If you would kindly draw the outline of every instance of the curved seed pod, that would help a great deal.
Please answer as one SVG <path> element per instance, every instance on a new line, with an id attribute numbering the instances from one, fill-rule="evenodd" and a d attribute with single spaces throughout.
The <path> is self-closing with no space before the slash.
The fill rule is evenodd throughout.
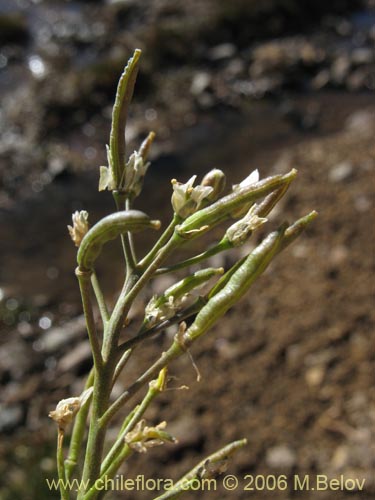
<path id="1" fill-rule="evenodd" d="M 83 270 L 88 270 L 92 269 L 94 263 L 101 252 L 102 247 L 107 241 L 115 239 L 118 236 L 126 232 L 137 232 L 149 228 L 156 229 L 160 229 L 160 221 L 152 220 L 143 212 L 136 210 L 128 210 L 115 213 L 105 217 L 96 224 L 87 232 L 80 245 L 77 256 L 77 260 L 79 267 Z"/>
<path id="2" fill-rule="evenodd" d="M 207 331 L 217 320 L 220 317 L 240 299 L 259 275 L 265 270 L 277 251 L 282 241 L 286 226 L 284 225 L 277 231 L 273 232 L 267 237 L 252 251 L 240 267 L 233 273 L 228 281 L 222 289 L 216 293 L 200 311 L 195 320 L 184 335 L 184 341 L 188 344 Z"/>

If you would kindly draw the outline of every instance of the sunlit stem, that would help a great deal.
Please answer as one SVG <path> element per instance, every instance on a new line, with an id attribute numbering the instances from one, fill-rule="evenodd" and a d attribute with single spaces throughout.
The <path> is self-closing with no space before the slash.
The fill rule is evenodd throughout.
<path id="1" fill-rule="evenodd" d="M 215 464 L 225 461 L 240 449 L 246 445 L 248 440 L 242 439 L 233 442 L 225 446 L 203 460 L 190 471 L 178 480 L 170 490 L 154 499 L 155 500 L 170 500 L 178 498 L 182 494 L 190 489 L 197 484 L 197 480 L 202 479 L 206 471 L 208 477 L 216 475 L 214 472 L 210 472 L 209 468 L 215 469 Z"/>

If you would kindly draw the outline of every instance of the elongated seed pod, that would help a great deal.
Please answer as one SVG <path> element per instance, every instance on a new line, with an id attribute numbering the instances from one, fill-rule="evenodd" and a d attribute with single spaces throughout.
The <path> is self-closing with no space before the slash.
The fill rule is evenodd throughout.
<path id="1" fill-rule="evenodd" d="M 197 288 L 209 281 L 213 276 L 221 275 L 225 272 L 223 268 L 205 268 L 207 269 L 200 270 L 178 282 L 167 289 L 165 291 L 162 296 L 157 299 L 156 305 L 160 305 L 167 301 L 170 296 L 176 297 L 180 297 L 185 294 L 190 292 L 196 288 Z"/>
<path id="2" fill-rule="evenodd" d="M 138 62 L 141 55 L 141 50 L 136 49 L 133 55 L 129 60 L 120 78 L 117 89 L 115 101 L 112 114 L 112 126 L 110 134 L 110 166 L 116 189 L 121 189 L 121 181 L 126 162 L 125 158 L 126 154 L 125 129 L 128 111 L 133 94 L 136 79 L 138 71 Z"/>
<path id="3" fill-rule="evenodd" d="M 184 341 L 188 344 L 204 333 L 223 315 L 241 298 L 258 276 L 265 270 L 275 254 L 282 240 L 286 228 L 284 224 L 278 231 L 273 232 L 262 241 L 249 255 L 240 267 L 231 276 L 229 280 L 222 289 L 215 294 L 201 310 L 193 323 L 189 328 L 184 335 Z"/>
<path id="4" fill-rule="evenodd" d="M 84 270 L 88 270 L 92 269 L 94 263 L 101 252 L 103 246 L 106 242 L 114 239 L 125 232 L 137 232 L 149 228 L 156 229 L 160 229 L 160 221 L 155 220 L 151 220 L 149 216 L 142 212 L 137 210 L 127 210 L 118 212 L 105 217 L 92 227 L 83 238 L 78 251 L 77 260 L 80 269 Z"/>
<path id="5" fill-rule="evenodd" d="M 191 215 L 179 226 L 177 232 L 180 237 L 184 237 L 184 234 L 188 233 L 207 225 L 211 227 L 229 218 L 234 210 L 245 204 L 248 204 L 291 182 L 297 176 L 297 171 L 293 168 L 290 172 L 284 175 L 278 175 L 272 176 L 248 186 L 239 189 L 220 199 L 211 205 Z"/>

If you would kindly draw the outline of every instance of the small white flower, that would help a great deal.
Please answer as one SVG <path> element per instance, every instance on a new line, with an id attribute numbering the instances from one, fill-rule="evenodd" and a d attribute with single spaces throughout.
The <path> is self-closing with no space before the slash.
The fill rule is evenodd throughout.
<path id="1" fill-rule="evenodd" d="M 171 200 L 174 212 L 184 219 L 198 210 L 203 200 L 208 198 L 208 196 L 212 193 L 213 189 L 211 186 L 204 186 L 200 185 L 193 187 L 195 181 L 197 176 L 193 175 L 185 184 L 183 184 L 174 179 L 172 180 L 173 192 Z"/>
<path id="2" fill-rule="evenodd" d="M 237 190 L 242 188 L 247 187 L 259 181 L 259 173 L 258 169 L 255 169 L 255 170 L 251 172 L 249 176 L 244 179 L 241 183 L 233 186 L 233 190 Z"/>

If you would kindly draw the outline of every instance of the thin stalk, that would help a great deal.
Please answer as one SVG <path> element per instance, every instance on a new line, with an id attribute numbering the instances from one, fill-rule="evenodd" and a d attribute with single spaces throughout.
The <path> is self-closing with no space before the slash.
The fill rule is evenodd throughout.
<path id="1" fill-rule="evenodd" d="M 160 249 L 154 260 L 135 283 L 129 292 L 128 289 L 128 283 L 125 283 L 107 326 L 105 340 L 104 338 L 103 352 L 105 359 L 110 359 L 112 354 L 117 348 L 117 342 L 123 325 L 131 305 L 139 293 L 153 275 L 160 265 L 179 244 L 182 240 L 177 235 L 173 235 L 163 248 Z"/>
<path id="2" fill-rule="evenodd" d="M 59 428 L 58 427 L 57 444 L 57 463 L 59 482 L 61 497 L 62 500 L 69 500 L 70 495 L 66 487 L 66 481 L 64 465 L 63 447 L 64 433 L 63 429 Z"/>
<path id="3" fill-rule="evenodd" d="M 202 479 L 202 471 L 207 471 L 207 475 L 210 476 L 210 472 L 208 468 L 227 460 L 227 459 L 241 448 L 247 444 L 247 439 L 241 439 L 233 442 L 225 446 L 204 459 L 191 470 L 177 481 L 172 488 L 165 493 L 155 498 L 154 500 L 173 500 L 177 498 L 186 491 L 190 490 L 192 486 L 196 485 L 197 480 Z"/>
<path id="4" fill-rule="evenodd" d="M 142 401 L 138 406 L 130 419 L 125 426 L 123 426 L 114 444 L 103 461 L 101 468 L 101 475 L 107 474 L 107 471 L 110 467 L 112 462 L 114 461 L 124 445 L 124 439 L 127 433 L 130 432 L 141 419 L 145 412 L 152 402 L 155 397 L 161 392 L 151 384 L 148 391 L 147 391 L 146 395 Z"/>
<path id="5" fill-rule="evenodd" d="M 108 310 L 107 306 L 105 302 L 104 296 L 102 291 L 96 274 L 94 270 L 91 276 L 91 282 L 96 298 L 104 327 L 108 321 L 110 316 Z"/>
<path id="6" fill-rule="evenodd" d="M 86 427 L 87 416 L 90 408 L 90 403 L 88 402 L 81 407 L 75 418 L 70 444 L 68 456 L 65 462 L 65 468 L 66 478 L 70 481 L 78 462 L 79 455 L 81 451 Z M 85 385 L 85 390 L 93 386 L 94 380 L 94 368 L 90 372 Z"/>
<path id="7" fill-rule="evenodd" d="M 195 256 L 168 267 L 159 268 L 155 273 L 155 277 L 156 276 L 167 273 L 176 271 L 184 268 L 190 266 L 197 264 L 208 258 L 228 249 L 232 248 L 232 247 L 227 240 L 225 241 L 221 241 L 210 249 Z"/>
<path id="8" fill-rule="evenodd" d="M 158 324 L 151 328 L 146 330 L 141 329 L 136 335 L 118 346 L 118 352 L 124 352 L 122 351 L 128 352 L 129 349 L 134 347 L 145 340 L 159 333 L 169 327 L 179 322 L 187 319 L 193 316 L 206 304 L 207 300 L 205 297 L 199 297 L 191 306 L 182 311 L 177 314 L 172 318 L 164 321 L 162 323 Z"/>
<path id="9" fill-rule="evenodd" d="M 112 387 L 116 382 L 122 371 L 126 365 L 133 351 L 133 349 L 127 349 L 122 353 L 121 357 L 116 366 L 115 371 L 113 377 Z"/>
<path id="10" fill-rule="evenodd" d="M 99 370 L 102 365 L 103 360 L 102 359 L 100 346 L 95 324 L 91 299 L 90 280 L 91 272 L 84 272 L 77 268 L 76 273 L 79 283 L 84 313 L 88 335 L 91 346 L 93 357 L 95 367 Z"/>
<path id="11" fill-rule="evenodd" d="M 121 235 L 122 246 L 126 263 L 126 267 L 127 277 L 132 273 L 136 266 L 135 256 L 133 255 L 133 251 L 132 246 L 130 240 L 130 233 L 128 232 Z M 113 191 L 113 196 L 115 201 L 116 207 L 118 211 L 123 210 L 126 206 L 126 210 L 130 208 L 130 203 L 125 194 L 125 193 L 118 191 Z"/>
<path id="12" fill-rule="evenodd" d="M 160 358 L 147 370 L 109 407 L 100 420 L 100 425 L 105 426 L 122 406 L 136 394 L 145 384 L 149 382 L 164 368 L 168 366 L 171 361 L 185 353 L 185 349 L 178 341 L 174 341 L 170 348 L 160 356 Z"/>
<path id="13" fill-rule="evenodd" d="M 100 419 L 108 407 L 111 389 L 112 373 L 112 367 L 109 365 L 104 365 L 100 373 L 95 372 L 94 385 L 92 404 L 92 410 L 87 444 L 82 479 L 85 485 L 88 481 L 91 486 L 100 475 L 100 467 L 103 451 L 104 443 L 106 432 L 106 426 L 101 424 Z M 78 499 L 82 499 L 85 494 L 84 490 L 79 492 Z"/>
<path id="14" fill-rule="evenodd" d="M 125 459 L 129 457 L 134 451 L 126 444 L 124 444 L 121 453 L 116 457 L 107 470 L 105 474 L 95 481 L 95 483 L 90 489 L 83 497 L 83 500 L 89 500 L 95 498 L 97 494 L 102 494 L 105 492 L 105 488 L 106 480 L 111 479 L 114 477 L 117 471 Z"/>
<path id="15" fill-rule="evenodd" d="M 128 238 L 130 250 L 132 257 L 133 261 L 135 264 L 136 266 L 137 260 L 137 259 L 135 251 L 133 234 L 130 232 L 128 232 Z M 125 208 L 126 210 L 130 210 L 131 208 L 131 201 L 128 197 L 125 202 Z"/>
<path id="16" fill-rule="evenodd" d="M 147 268 L 155 257 L 161 248 L 166 244 L 173 234 L 174 230 L 176 226 L 182 219 L 177 215 L 175 213 L 170 223 L 149 253 L 140 261 L 138 265 L 138 269 L 143 270 Z"/>

